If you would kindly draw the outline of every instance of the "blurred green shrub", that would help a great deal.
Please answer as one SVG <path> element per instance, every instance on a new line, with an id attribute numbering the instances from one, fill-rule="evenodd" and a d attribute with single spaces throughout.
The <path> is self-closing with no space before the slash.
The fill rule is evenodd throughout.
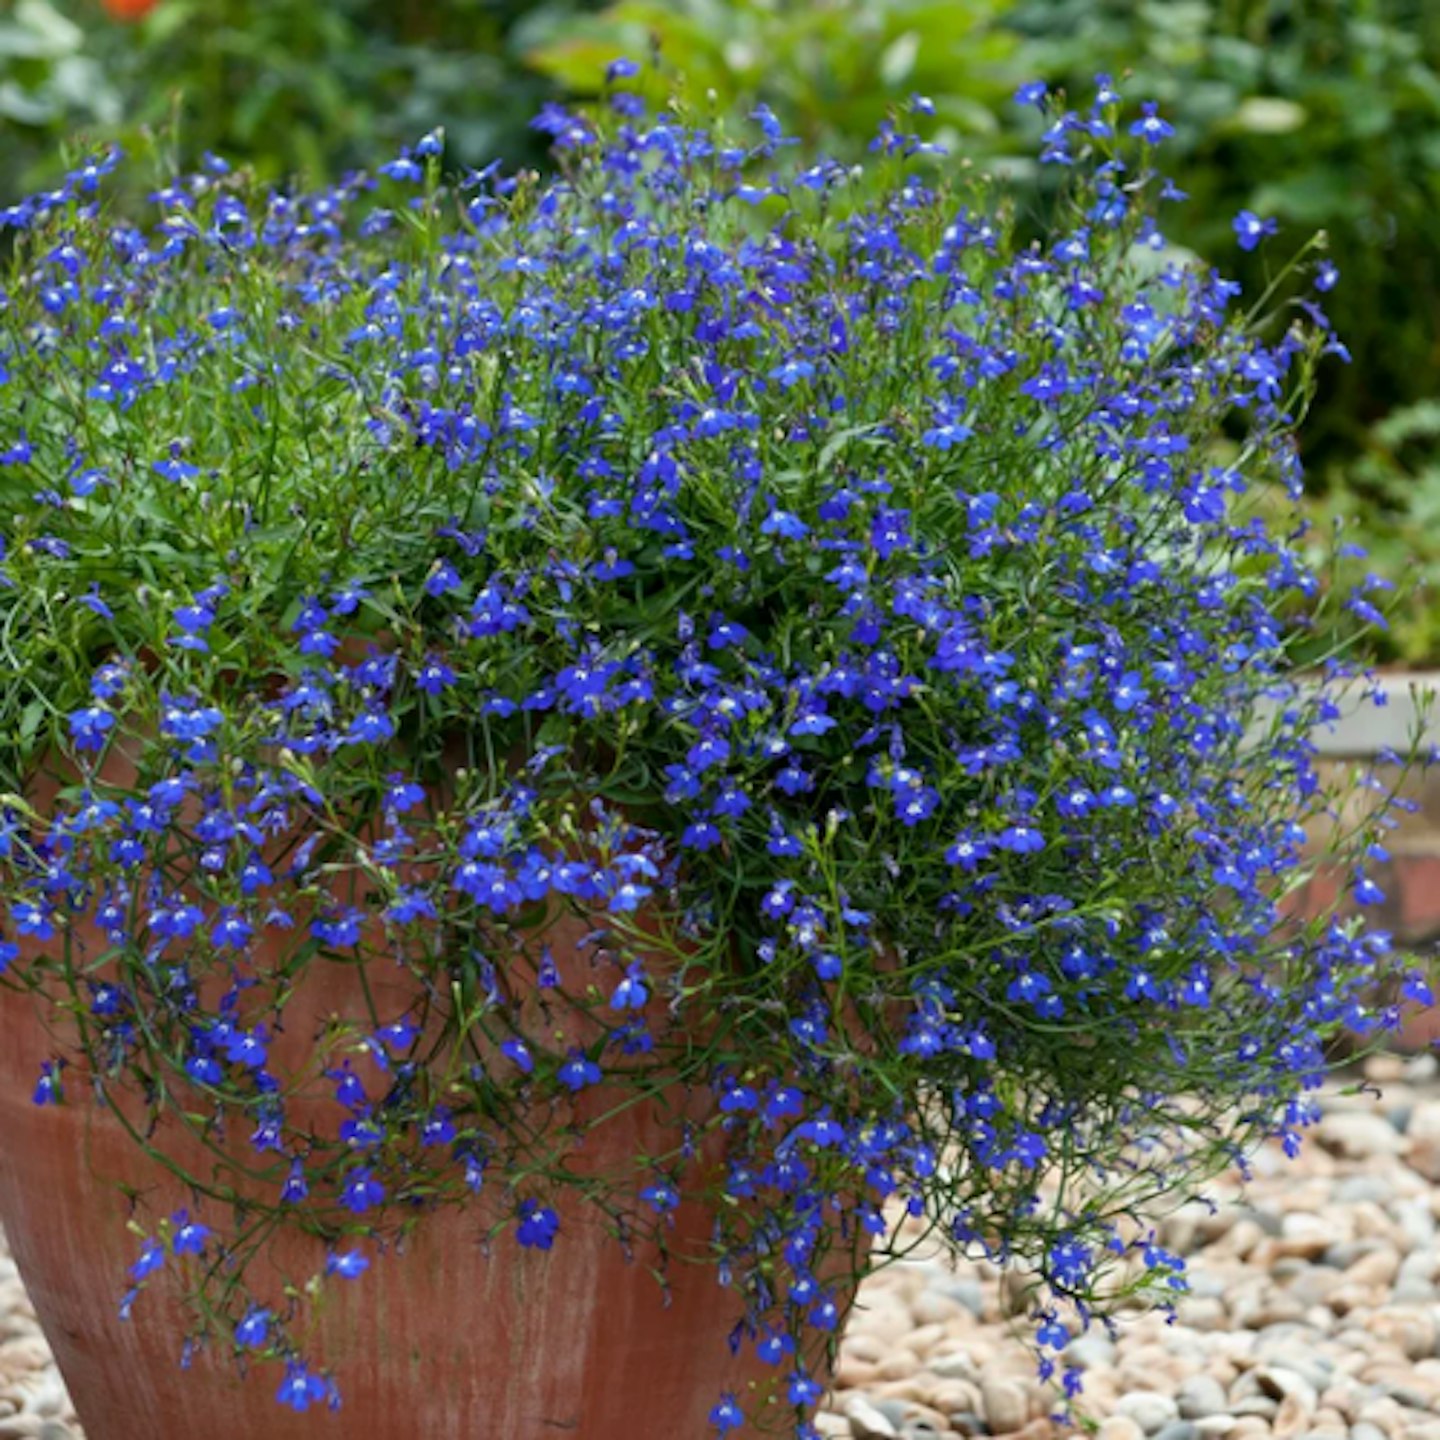
<path id="1" fill-rule="evenodd" d="M 1172 237 L 1253 284 L 1264 283 L 1267 254 L 1242 255 L 1228 227 L 1241 207 L 1278 218 L 1291 242 L 1323 227 L 1343 280 L 1324 302 L 1355 363 L 1329 365 L 1306 432 L 1311 483 L 1322 519 L 1345 518 L 1344 538 L 1373 548 L 1374 567 L 1399 579 L 1433 580 L 1440 557 L 1440 341 L 1440 4 L 1425 0 L 1018 0 L 1010 16 L 1033 70 L 1052 82 L 1081 88 L 1098 69 L 1128 75 L 1126 92 L 1158 98 L 1178 129 L 1168 149 L 1174 170 L 1185 175 L 1192 199 L 1169 220 Z M 1401 602 L 1393 633 L 1375 646 L 1378 658 L 1440 662 L 1440 605 L 1424 590 Z M 1274 255 L 1288 254 L 1291 247 L 1271 242 Z"/>
<path id="2" fill-rule="evenodd" d="M 527 123 L 552 87 L 521 59 L 510 38 L 516 22 L 551 14 L 560 21 L 585 9 L 589 0 L 554 0 L 548 8 L 515 0 L 184 0 L 163 0 L 139 23 L 120 24 L 95 0 L 18 0 L 12 16 L 0 21 L 0 185 L 9 197 L 38 179 L 37 159 L 52 152 L 59 137 L 77 131 L 136 143 L 141 128 L 176 134 L 189 157 L 209 148 L 250 164 L 264 178 L 332 175 L 387 154 L 443 122 L 454 163 L 471 164 L 501 153 L 517 161 L 538 159 L 543 147 Z"/>
<path id="3" fill-rule="evenodd" d="M 1010 21 L 1027 39 L 1026 56 L 1045 78 L 1079 86 L 1098 69 L 1134 72 L 1128 90 L 1158 98 L 1180 129 L 1172 148 L 1193 194 L 1175 237 L 1257 280 L 1264 259 L 1240 257 L 1227 226 L 1240 207 L 1279 218 L 1297 236 L 1324 227 L 1345 280 L 1328 305 L 1357 363 L 1334 378 L 1315 420 L 1312 443 L 1346 454 L 1365 445 L 1365 427 L 1397 405 L 1440 392 L 1440 6 L 1429 0 L 1111 0 L 1018 0 Z"/>
<path id="4" fill-rule="evenodd" d="M 55 139 L 77 127 L 114 127 L 122 118 L 123 100 L 100 56 L 88 44 L 87 32 L 48 0 L 18 0 L 0 13 L 0 198 L 13 198 L 19 180 L 51 151 Z"/>
<path id="5" fill-rule="evenodd" d="M 915 92 L 933 101 L 942 139 L 998 134 L 1005 101 L 1022 75 L 1017 37 L 1001 25 L 1011 0 L 670 0 L 622 0 L 595 16 L 572 18 L 538 9 L 515 32 L 531 64 L 575 95 L 591 92 L 606 63 L 618 54 L 641 60 L 658 53 L 662 72 L 645 78 L 652 99 L 662 99 L 681 77 L 692 103 L 713 92 L 722 111 L 765 102 L 780 115 L 789 133 L 836 153 L 853 155 L 868 142 L 889 110 Z"/>
<path id="6" fill-rule="evenodd" d="M 1329 488 L 1311 498 L 1311 507 L 1319 521 L 1317 536 L 1338 525 L 1338 539 L 1361 545 L 1370 553 L 1363 566 L 1398 583 L 1390 612 L 1390 633 L 1369 638 L 1368 646 L 1377 659 L 1434 665 L 1440 662 L 1440 399 L 1426 399 L 1398 408 L 1365 431 L 1363 450 L 1343 466 L 1333 467 Z M 1361 567 L 1353 561 L 1348 567 L 1353 573 Z"/>

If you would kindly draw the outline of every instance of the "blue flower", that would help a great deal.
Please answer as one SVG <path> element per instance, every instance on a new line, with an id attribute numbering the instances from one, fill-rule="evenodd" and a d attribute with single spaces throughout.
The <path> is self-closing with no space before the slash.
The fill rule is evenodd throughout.
<path id="1" fill-rule="evenodd" d="M 555 1211 L 532 1199 L 521 1201 L 516 1235 L 521 1246 L 547 1251 L 551 1249 L 559 1227 L 559 1219 Z"/>
<path id="2" fill-rule="evenodd" d="M 461 581 L 458 573 L 448 561 L 438 561 L 425 582 L 425 593 L 433 597 L 441 596 L 459 587 Z"/>
<path id="3" fill-rule="evenodd" d="M 341 1068 L 327 1073 L 334 1083 L 336 1102 L 348 1109 L 359 1110 L 367 1108 L 369 1101 L 363 1083 L 351 1068 L 348 1060 Z"/>
<path id="4" fill-rule="evenodd" d="M 788 511 L 777 509 L 771 512 L 762 523 L 760 528 L 763 535 L 795 540 L 803 539 L 809 532 L 809 527 L 795 515 Z"/>
<path id="5" fill-rule="evenodd" d="M 765 1099 L 764 1110 L 767 1121 L 774 1123 L 784 1118 L 796 1117 L 803 1114 L 804 1098 L 800 1089 L 793 1085 L 774 1085 L 768 1091 Z"/>
<path id="6" fill-rule="evenodd" d="M 115 715 L 98 705 L 71 712 L 69 716 L 70 734 L 77 750 L 101 750 L 105 746 L 107 733 L 115 726 Z"/>
<path id="7" fill-rule="evenodd" d="M 236 1326 L 234 1334 L 236 1343 L 245 1348 L 260 1348 L 266 1344 L 274 1314 L 270 1310 L 253 1305 Z"/>
<path id="8" fill-rule="evenodd" d="M 175 1255 L 189 1254 L 200 1255 L 204 1253 L 211 1232 L 209 1228 L 197 1221 L 192 1221 L 187 1211 L 182 1209 L 172 1216 L 173 1232 L 171 1238 L 171 1248 Z"/>
<path id="9" fill-rule="evenodd" d="M 405 183 L 418 183 L 424 179 L 424 168 L 409 156 L 408 152 L 403 154 L 379 166 L 380 173 L 388 178 Z"/>
<path id="10" fill-rule="evenodd" d="M 354 907 L 332 914 L 311 921 L 310 932 L 313 937 L 332 949 L 349 949 L 359 944 L 361 923 L 365 913 Z"/>
<path id="11" fill-rule="evenodd" d="M 610 1008 L 620 1010 L 632 1009 L 641 1011 L 646 1005 L 650 996 L 643 968 L 637 963 L 633 963 L 627 967 L 626 974 L 617 985 L 610 998 Z"/>
<path id="12" fill-rule="evenodd" d="M 1019 822 L 1009 826 L 993 838 L 993 843 L 996 848 L 1016 854 L 1028 854 L 1037 853 L 1047 846 L 1043 835 L 1034 825 L 1024 822 Z"/>
<path id="13" fill-rule="evenodd" d="M 396 772 L 387 777 L 388 782 L 385 794 L 385 805 L 387 810 L 396 814 L 406 813 L 418 806 L 425 800 L 426 793 L 423 787 L 406 779 L 402 773 Z"/>
<path id="14" fill-rule="evenodd" d="M 199 472 L 199 467 L 191 463 L 183 461 L 175 453 L 167 457 L 153 462 L 152 469 L 156 474 L 173 483 L 177 483 L 195 477 Z"/>
<path id="15" fill-rule="evenodd" d="M 52 923 L 53 907 L 44 902 L 16 901 L 11 904 L 11 917 L 20 936 L 32 936 L 40 940 L 47 940 L 53 938 L 55 931 Z"/>
<path id="16" fill-rule="evenodd" d="M 1021 1131 L 1016 1136 L 1011 1147 L 1011 1151 L 1014 1157 L 1023 1168 L 1028 1170 L 1037 1168 L 1049 1153 L 1048 1147 L 1042 1136 L 1030 1131 Z"/>
<path id="17" fill-rule="evenodd" d="M 1402 984 L 1402 997 L 1409 1003 L 1426 1006 L 1431 1006 L 1435 1003 L 1433 991 L 1427 979 L 1422 973 L 1413 971 L 1407 973 Z"/>
<path id="18" fill-rule="evenodd" d="M 370 1265 L 369 1259 L 359 1252 L 354 1250 L 345 1252 L 331 1252 L 327 1257 L 325 1271 L 326 1275 L 337 1275 L 346 1279 L 354 1279 L 364 1274 Z"/>
<path id="19" fill-rule="evenodd" d="M 720 1096 L 718 1107 L 721 1113 L 742 1113 L 753 1110 L 758 1106 L 759 1097 L 754 1087 L 732 1081 L 726 1085 Z"/>
<path id="20" fill-rule="evenodd" d="M 424 1120 L 421 1129 L 421 1143 L 427 1147 L 447 1146 L 455 1140 L 457 1132 L 450 1109 L 439 1105 L 432 1114 Z"/>
<path id="21" fill-rule="evenodd" d="M 680 1199 L 679 1192 L 669 1182 L 661 1181 L 645 1187 L 638 1194 L 640 1199 L 651 1206 L 659 1214 L 669 1214 L 679 1207 Z"/>
<path id="22" fill-rule="evenodd" d="M 303 1413 L 312 1406 L 325 1402 L 331 1397 L 331 1387 L 322 1377 L 309 1370 L 303 1362 L 293 1361 L 287 1365 L 285 1376 L 276 1394 L 278 1403 Z"/>
<path id="23" fill-rule="evenodd" d="M 929 786 L 922 786 L 907 793 L 897 794 L 895 798 L 895 810 L 897 815 L 906 826 L 914 826 L 931 816 L 940 805 L 940 797 L 938 791 Z"/>
<path id="24" fill-rule="evenodd" d="M 932 426 L 923 433 L 922 439 L 927 446 L 947 451 L 973 436 L 974 432 L 970 426 L 954 420 Z"/>
<path id="25" fill-rule="evenodd" d="M 1094 1260 L 1091 1247 L 1072 1237 L 1064 1237 L 1049 1248 L 1047 1259 L 1051 1270 L 1060 1282 L 1072 1288 L 1081 1288 Z"/>
<path id="26" fill-rule="evenodd" d="M 395 725 L 388 712 L 377 708 L 368 707 L 355 717 L 344 737 L 344 743 L 362 745 L 376 745 L 393 738 Z"/>
<path id="27" fill-rule="evenodd" d="M 1385 892 L 1372 880 L 1361 872 L 1357 872 L 1352 890 L 1356 903 L 1363 906 L 1367 906 L 1383 904 L 1385 900 Z"/>
<path id="28" fill-rule="evenodd" d="M 213 609 L 201 604 L 187 604 L 176 608 L 171 614 L 177 625 L 186 635 L 194 636 L 213 625 L 216 617 Z"/>
<path id="29" fill-rule="evenodd" d="M 744 1413 L 739 1404 L 737 1396 L 732 1392 L 725 1392 L 718 1403 L 710 1410 L 709 1422 L 715 1429 L 717 1434 L 722 1436 L 733 1430 L 743 1428 L 745 1421 Z"/>
<path id="30" fill-rule="evenodd" d="M 1142 102 L 1142 118 L 1132 123 L 1128 130 L 1131 135 L 1141 139 L 1145 144 L 1153 146 L 1174 135 L 1175 131 L 1173 126 L 1158 115 L 1158 105 L 1154 102 Z"/>
<path id="31" fill-rule="evenodd" d="M 44 1061 L 41 1065 L 41 1073 L 32 1096 L 32 1103 L 39 1107 L 61 1105 L 63 1098 L 60 1069 L 64 1061 Z"/>
<path id="32" fill-rule="evenodd" d="M 416 673 L 415 682 L 418 689 L 426 693 L 434 695 L 441 693 L 456 682 L 456 673 L 451 667 L 438 657 L 430 656 Z"/>
<path id="33" fill-rule="evenodd" d="M 573 1093 L 577 1092 L 601 1081 L 601 1072 L 599 1066 L 578 1050 L 572 1050 L 567 1060 L 561 1064 L 557 1072 L 557 1077 L 563 1085 Z"/>
<path id="34" fill-rule="evenodd" d="M 269 1038 L 266 1034 L 264 1025 L 259 1025 L 253 1030 L 232 1030 L 225 1038 L 225 1058 L 237 1066 L 244 1066 L 252 1070 L 261 1070 L 269 1056 Z"/>
<path id="35" fill-rule="evenodd" d="M 1262 219 L 1249 210 L 1242 210 L 1235 216 L 1232 225 L 1241 249 L 1248 252 L 1256 249 L 1264 238 L 1277 234 L 1279 224 L 1272 218 Z"/>
<path id="36" fill-rule="evenodd" d="M 608 898 L 607 907 L 611 912 L 620 913 L 636 910 L 652 892 L 650 887 L 634 882 L 627 881 L 618 886 Z"/>
<path id="37" fill-rule="evenodd" d="M 501 1043 L 500 1049 L 526 1076 L 534 1072 L 534 1060 L 526 1043 L 521 1037 L 510 1037 Z"/>
<path id="38" fill-rule="evenodd" d="M 787 1378 L 787 1398 L 790 1404 L 807 1408 L 816 1404 L 822 1397 L 825 1391 L 825 1386 L 802 1370 L 797 1368 Z"/>
<path id="39" fill-rule="evenodd" d="M 360 1167 L 351 1172 L 338 1197 L 341 1205 L 356 1213 L 362 1213 L 383 1203 L 387 1193 L 383 1184 L 375 1178 L 371 1169 L 367 1167 Z"/>
<path id="40" fill-rule="evenodd" d="M 146 1240 L 139 1257 L 131 1266 L 128 1273 L 132 1279 L 138 1283 L 164 1267 L 166 1259 L 166 1249 L 162 1241 L 153 1237 Z"/>
<path id="41" fill-rule="evenodd" d="M 287 1205 L 301 1204 L 308 1196 L 309 1188 L 302 1162 L 297 1158 L 292 1161 L 286 1181 L 281 1190 L 280 1203 Z"/>
<path id="42" fill-rule="evenodd" d="M 789 1355 L 795 1352 L 795 1341 L 788 1333 L 771 1331 L 759 1339 L 756 1345 L 756 1355 L 767 1364 L 778 1365 Z"/>
<path id="43" fill-rule="evenodd" d="M 434 903 L 424 891 L 402 885 L 397 891 L 395 900 L 385 912 L 387 918 L 398 924 L 411 924 L 436 918 L 437 913 Z"/>

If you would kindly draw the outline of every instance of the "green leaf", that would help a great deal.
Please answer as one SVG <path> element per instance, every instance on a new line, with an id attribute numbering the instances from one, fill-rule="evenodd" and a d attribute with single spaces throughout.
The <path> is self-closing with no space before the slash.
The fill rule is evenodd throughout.
<path id="1" fill-rule="evenodd" d="M 38 734 L 46 716 L 46 708 L 41 701 L 31 701 L 22 711 L 18 728 L 18 737 L 22 745 L 28 745 Z"/>
<path id="2" fill-rule="evenodd" d="M 1305 107 L 1292 100 L 1277 96 L 1250 96 L 1241 101 L 1226 127 L 1237 131 L 1266 135 L 1284 134 L 1303 128 L 1309 117 Z"/>
<path id="3" fill-rule="evenodd" d="M 893 88 L 899 88 L 907 82 L 913 73 L 920 46 L 920 35 L 912 29 L 899 36 L 886 47 L 879 60 L 879 75 L 884 84 Z"/>
<path id="4" fill-rule="evenodd" d="M 879 422 L 872 422 L 868 424 L 843 428 L 830 437 L 821 449 L 817 463 L 818 469 L 823 473 L 829 471 L 839 456 L 850 443 L 874 432 Z"/>

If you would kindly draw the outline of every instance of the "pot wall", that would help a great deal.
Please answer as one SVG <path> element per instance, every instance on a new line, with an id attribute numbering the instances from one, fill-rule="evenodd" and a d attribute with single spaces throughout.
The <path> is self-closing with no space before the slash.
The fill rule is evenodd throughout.
<path id="1" fill-rule="evenodd" d="M 186 1320 L 167 1276 L 156 1276 L 124 1322 L 117 1309 L 142 1241 L 126 1227 L 133 1209 L 121 1186 L 140 1192 L 136 1217 L 148 1235 L 159 1218 L 194 1203 L 186 1188 L 143 1154 L 115 1117 L 91 1101 L 86 1078 L 72 1067 L 64 1071 L 67 1105 L 40 1109 L 30 1101 L 41 1062 L 72 1051 L 36 1000 L 0 988 L 0 1218 L 89 1440 L 391 1440 L 541 1440 L 551 1435 L 597 1440 L 701 1440 L 712 1433 L 708 1413 L 723 1390 L 735 1390 L 750 1413 L 746 1386 L 775 1379 L 772 1367 L 731 1357 L 726 1339 L 740 1312 L 704 1258 L 712 1237 L 713 1213 L 694 1199 L 681 1203 L 669 1234 L 669 1303 L 652 1273 L 663 1257 L 638 1241 L 629 1263 L 600 1211 L 569 1190 L 543 1197 L 560 1214 L 560 1233 L 551 1252 L 520 1248 L 509 1225 L 487 1253 L 479 1241 L 491 1224 L 513 1217 L 513 1199 L 488 1190 L 470 1209 L 427 1216 L 401 1252 L 379 1256 L 359 1280 L 333 1280 L 305 1357 L 332 1366 L 345 1398 L 342 1411 L 297 1414 L 275 1402 L 282 1369 L 269 1363 L 245 1382 L 228 1354 L 199 1354 L 188 1373 L 178 1367 Z M 314 1084 L 315 1040 L 328 1019 L 367 1019 L 354 967 L 316 959 L 286 1008 L 284 1029 L 273 1037 L 270 1068 L 283 1077 L 313 1076 L 287 1108 L 293 1121 L 333 1128 L 341 1118 L 325 1084 Z M 593 1130 L 567 1164 L 576 1175 L 624 1174 L 639 1155 L 669 1152 L 678 1140 L 672 1116 L 703 1120 L 709 1096 L 675 1087 L 650 1106 L 632 1105 Z M 283 1277 L 304 1281 L 324 1264 L 322 1242 L 287 1232 L 248 1275 L 261 1302 L 280 1310 Z M 591 919 L 558 914 L 546 929 L 564 990 L 579 994 L 596 979 Z M 525 1030 L 563 1048 L 595 1038 L 593 1022 L 576 1012 L 542 1010 L 532 990 L 522 986 L 518 1011 Z M 378 1012 L 391 1019 L 409 1010 L 420 985 L 405 968 L 368 961 L 365 974 Z M 575 1116 L 536 1115 L 542 1129 L 608 1112 L 632 1092 L 604 1083 L 575 1098 Z M 58 760 L 35 775 L 28 799 L 46 814 L 71 776 Z M 160 1147 L 200 1175 L 212 1161 L 198 1145 L 164 1127 Z M 122 746 L 113 748 L 100 774 L 110 784 L 131 784 L 134 770 Z M 282 961 L 281 941 L 262 934 L 249 960 L 262 975 Z M 83 955 L 102 956 L 109 941 L 82 922 L 69 939 Z M 204 1205 L 198 1217 L 223 1231 L 228 1217 Z M 255 1161 L 242 1138 L 228 1146 L 237 1159 Z M 657 1020 L 668 1003 L 656 992 L 649 1008 Z M 22 964 L 45 947 L 22 941 Z M 853 1263 L 837 1256 L 832 1275 Z"/>
<path id="2" fill-rule="evenodd" d="M 555 1199 L 562 1229 L 552 1252 L 521 1249 L 506 1232 L 487 1256 L 476 1242 L 485 1214 L 446 1212 L 422 1223 L 405 1253 L 380 1257 L 363 1278 L 334 1282 L 311 1352 L 334 1364 L 346 1399 L 342 1412 L 298 1415 L 276 1404 L 279 1368 L 268 1364 L 246 1384 L 225 1357 L 199 1357 L 188 1374 L 177 1365 L 184 1325 L 166 1283 L 153 1284 L 124 1323 L 116 1309 L 140 1241 L 126 1229 L 129 1207 L 118 1181 L 143 1191 L 145 1224 L 188 1203 L 179 1184 L 155 1185 L 157 1172 L 113 1119 L 84 1099 L 74 1072 L 67 1072 L 71 1103 L 39 1109 L 29 1100 L 40 1061 L 53 1053 L 32 999 L 0 991 L 0 1212 L 16 1259 L 90 1440 L 294 1440 L 343 1434 L 347 1440 L 527 1440 L 574 1434 L 588 1440 L 683 1440 L 708 1434 L 707 1411 L 724 1388 L 741 1389 L 758 1367 L 732 1361 L 725 1343 L 731 1302 L 709 1266 L 672 1263 L 669 1307 L 646 1266 L 659 1258 L 641 1250 L 630 1265 L 593 1211 L 571 1193 Z M 633 1156 L 652 1121 L 611 1122 L 586 1148 L 596 1162 Z M 673 1248 L 699 1254 L 710 1235 L 710 1216 L 693 1202 L 678 1212 Z M 311 1274 L 324 1259 L 320 1242 L 287 1235 L 275 1254 L 294 1274 Z M 261 1290 L 270 1277 L 263 1262 L 251 1276 Z"/>

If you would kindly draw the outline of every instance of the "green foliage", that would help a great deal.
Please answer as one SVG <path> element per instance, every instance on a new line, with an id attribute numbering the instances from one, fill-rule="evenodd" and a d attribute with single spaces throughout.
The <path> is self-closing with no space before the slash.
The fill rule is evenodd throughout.
<path id="1" fill-rule="evenodd" d="M 1327 365 L 1305 443 L 1317 513 L 1340 516 L 1398 580 L 1429 553 L 1424 503 L 1440 464 L 1440 436 L 1408 425 L 1440 391 L 1440 8 L 1430 0 L 732 0 L 554 0 L 539 5 L 520 0 L 162 0 L 141 24 L 118 23 L 94 0 L 17 0 L 0 15 L 0 204 L 48 180 L 59 141 L 77 132 L 143 149 L 142 129 L 178 138 L 188 157 L 210 148 L 251 165 L 262 179 L 333 177 L 443 124 L 450 166 L 543 161 L 527 118 L 549 94 L 590 95 L 595 77 L 615 56 L 660 53 L 665 77 L 650 70 L 641 83 L 651 100 L 682 79 L 694 114 L 770 105 L 790 132 L 849 161 L 858 157 L 894 104 L 917 92 L 935 102 L 938 139 L 1026 187 L 1045 178 L 1031 159 L 1034 117 L 1008 104 L 1014 84 L 1038 75 L 1077 94 L 1106 69 L 1130 92 L 1155 96 L 1178 129 L 1172 146 L 1193 198 L 1166 220 L 1169 238 L 1263 289 L 1265 258 L 1237 250 L 1229 221 L 1242 207 L 1280 220 L 1291 241 L 1323 228 L 1343 278 L 1326 307 L 1355 363 Z M 1381 657 L 1420 663 L 1440 656 L 1440 620 L 1422 594 L 1409 600 Z M 1382 425 L 1397 410 L 1403 435 Z"/>
<path id="2" fill-rule="evenodd" d="M 1016 37 L 1001 27 L 1008 0 L 821 0 L 803 5 L 779 0 L 621 0 L 598 15 L 576 20 L 543 10 L 528 18 L 516 34 L 531 63 L 573 93 L 584 94 L 609 60 L 620 54 L 641 58 L 653 50 L 694 100 L 713 91 L 721 109 L 748 107 L 758 101 L 774 107 L 790 130 L 810 142 L 852 155 L 864 147 L 891 109 L 912 93 L 921 92 L 934 103 L 942 140 L 997 133 L 1003 102 L 1020 76 Z M 653 72 L 646 83 L 652 100 L 673 87 L 663 74 Z"/>
<path id="3" fill-rule="evenodd" d="M 1278 218 L 1293 236 L 1324 228 L 1343 278 L 1326 307 L 1355 363 L 1328 366 L 1308 429 L 1307 453 L 1318 512 L 1347 517 L 1346 537 L 1372 546 L 1387 575 L 1406 579 L 1414 559 L 1433 565 L 1437 508 L 1420 497 L 1436 493 L 1440 461 L 1432 400 L 1440 391 L 1440 8 L 1426 0 L 1020 0 L 1011 17 L 1035 72 L 1075 90 L 1098 69 L 1133 73 L 1129 88 L 1156 96 L 1174 123 L 1191 202 L 1169 221 L 1168 233 L 1254 285 L 1265 280 L 1263 256 L 1239 254 L 1228 224 L 1241 207 Z M 1407 601 L 1383 657 L 1423 662 L 1440 656 L 1440 614 L 1426 614 L 1431 601 L 1421 593 Z"/>
<path id="4" fill-rule="evenodd" d="M 121 116 L 121 100 L 100 60 L 87 49 L 85 32 L 46 0 L 20 0 L 0 18 L 0 140 L 5 170 L 11 176 L 29 166 L 41 154 L 49 150 L 52 136 L 77 126 L 114 125 Z"/>
<path id="5" fill-rule="evenodd" d="M 358 0 L 164 0 L 139 24 L 121 24 L 90 2 L 61 8 L 44 0 L 21 0 L 13 19 L 0 23 L 0 136 L 8 145 L 0 181 L 6 199 L 40 178 L 35 161 L 76 129 L 138 147 L 142 128 L 177 136 L 187 156 L 208 149 L 248 163 L 265 179 L 333 177 L 444 123 L 453 164 L 477 164 L 501 152 L 512 161 L 534 160 L 542 153 L 526 122 L 549 87 L 519 59 L 509 37 L 517 21 L 546 11 L 522 0 L 441 0 L 427 5 Z M 570 17 L 586 0 L 559 0 L 556 18 Z"/>
<path id="6" fill-rule="evenodd" d="M 1370 649 L 1383 661 L 1432 662 L 1440 653 L 1440 486 L 1440 400 L 1424 400 L 1398 409 L 1367 431 L 1364 450 L 1350 465 L 1336 472 L 1328 492 L 1312 500 L 1312 508 L 1331 523 L 1338 540 L 1362 545 L 1370 554 L 1366 566 L 1405 584 L 1391 610 L 1389 634 L 1368 636 Z"/>

